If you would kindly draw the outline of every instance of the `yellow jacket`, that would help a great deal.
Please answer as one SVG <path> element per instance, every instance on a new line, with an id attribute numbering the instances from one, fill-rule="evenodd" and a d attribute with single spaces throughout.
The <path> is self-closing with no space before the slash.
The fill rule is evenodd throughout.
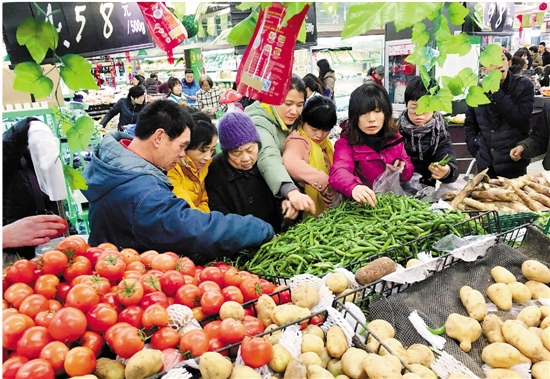
<path id="1" fill-rule="evenodd" d="M 182 198 L 190 204 L 191 208 L 198 209 L 203 212 L 210 212 L 208 204 L 208 198 L 205 185 L 205 178 L 208 172 L 208 166 L 210 165 L 211 161 L 204 166 L 200 173 L 198 172 L 194 163 L 191 159 L 185 157 L 181 159 L 180 163 L 170 170 L 167 175 L 174 187 L 172 191 L 177 197 Z"/>

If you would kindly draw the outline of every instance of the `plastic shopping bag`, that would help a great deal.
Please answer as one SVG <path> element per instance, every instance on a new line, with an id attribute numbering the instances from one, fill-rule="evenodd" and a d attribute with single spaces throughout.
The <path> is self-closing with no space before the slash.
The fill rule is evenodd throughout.
<path id="1" fill-rule="evenodd" d="M 406 195 L 400 184 L 400 175 L 403 168 L 393 169 L 386 165 L 386 170 L 374 181 L 373 186 L 373 191 L 382 193 L 391 192 L 397 195 Z"/>

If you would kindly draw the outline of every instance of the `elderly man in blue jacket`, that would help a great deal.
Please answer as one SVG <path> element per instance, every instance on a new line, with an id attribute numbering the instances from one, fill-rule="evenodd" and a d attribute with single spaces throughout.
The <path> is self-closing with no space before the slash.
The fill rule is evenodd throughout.
<path id="1" fill-rule="evenodd" d="M 488 94 L 491 103 L 473 108 L 468 106 L 464 127 L 466 134 L 466 142 L 468 150 L 476 159 L 479 170 L 489 168 L 488 175 L 492 178 L 499 176 L 510 178 L 515 178 L 526 174 L 530 159 L 521 159 L 514 161 L 510 156 L 510 151 L 522 140 L 527 138 L 530 128 L 530 118 L 532 114 L 534 103 L 534 87 L 530 80 L 521 76 L 513 75 L 508 72 L 511 62 L 511 56 L 507 53 L 502 53 L 502 65 L 486 67 L 487 73 L 493 70 L 499 70 L 502 74 L 499 91 Z"/>
<path id="2" fill-rule="evenodd" d="M 89 188 L 83 192 L 90 202 L 89 217 L 91 231 L 89 241 L 92 246 L 109 241 L 120 247 L 131 247 L 141 252 L 147 250 L 170 251 L 190 257 L 199 265 L 226 255 L 232 255 L 246 248 L 256 247 L 273 238 L 274 231 L 270 224 L 252 216 L 224 215 L 219 212 L 204 213 L 190 207 L 187 202 L 172 193 L 172 185 L 166 174 L 184 156 L 194 124 L 190 114 L 175 102 L 164 100 L 159 100 L 146 106 L 140 114 L 135 131 L 135 138 L 120 132 L 106 135 L 83 173 Z"/>

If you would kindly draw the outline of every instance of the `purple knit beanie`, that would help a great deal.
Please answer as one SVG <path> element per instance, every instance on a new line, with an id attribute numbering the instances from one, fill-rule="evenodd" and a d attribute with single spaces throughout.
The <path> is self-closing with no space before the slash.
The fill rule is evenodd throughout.
<path id="1" fill-rule="evenodd" d="M 249 116 L 242 112 L 233 112 L 227 113 L 220 119 L 218 126 L 218 134 L 220 146 L 222 150 L 231 150 L 239 147 L 245 144 L 253 142 L 260 141 L 260 137 L 254 124 Z"/>

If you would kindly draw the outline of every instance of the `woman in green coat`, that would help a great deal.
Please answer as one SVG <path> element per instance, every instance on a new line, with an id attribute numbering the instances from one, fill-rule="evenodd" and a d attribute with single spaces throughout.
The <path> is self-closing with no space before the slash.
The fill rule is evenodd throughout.
<path id="1" fill-rule="evenodd" d="M 300 192 L 285 168 L 282 161 L 282 149 L 284 141 L 293 127 L 300 123 L 300 117 L 306 98 L 306 91 L 304 83 L 300 77 L 293 74 L 289 90 L 281 105 L 270 105 L 257 101 L 244 110 L 249 115 L 256 127 L 260 136 L 261 148 L 257 164 L 261 174 L 264 178 L 273 194 L 288 199 L 296 210 L 303 210 L 315 215 L 315 204 L 310 197 Z"/>

